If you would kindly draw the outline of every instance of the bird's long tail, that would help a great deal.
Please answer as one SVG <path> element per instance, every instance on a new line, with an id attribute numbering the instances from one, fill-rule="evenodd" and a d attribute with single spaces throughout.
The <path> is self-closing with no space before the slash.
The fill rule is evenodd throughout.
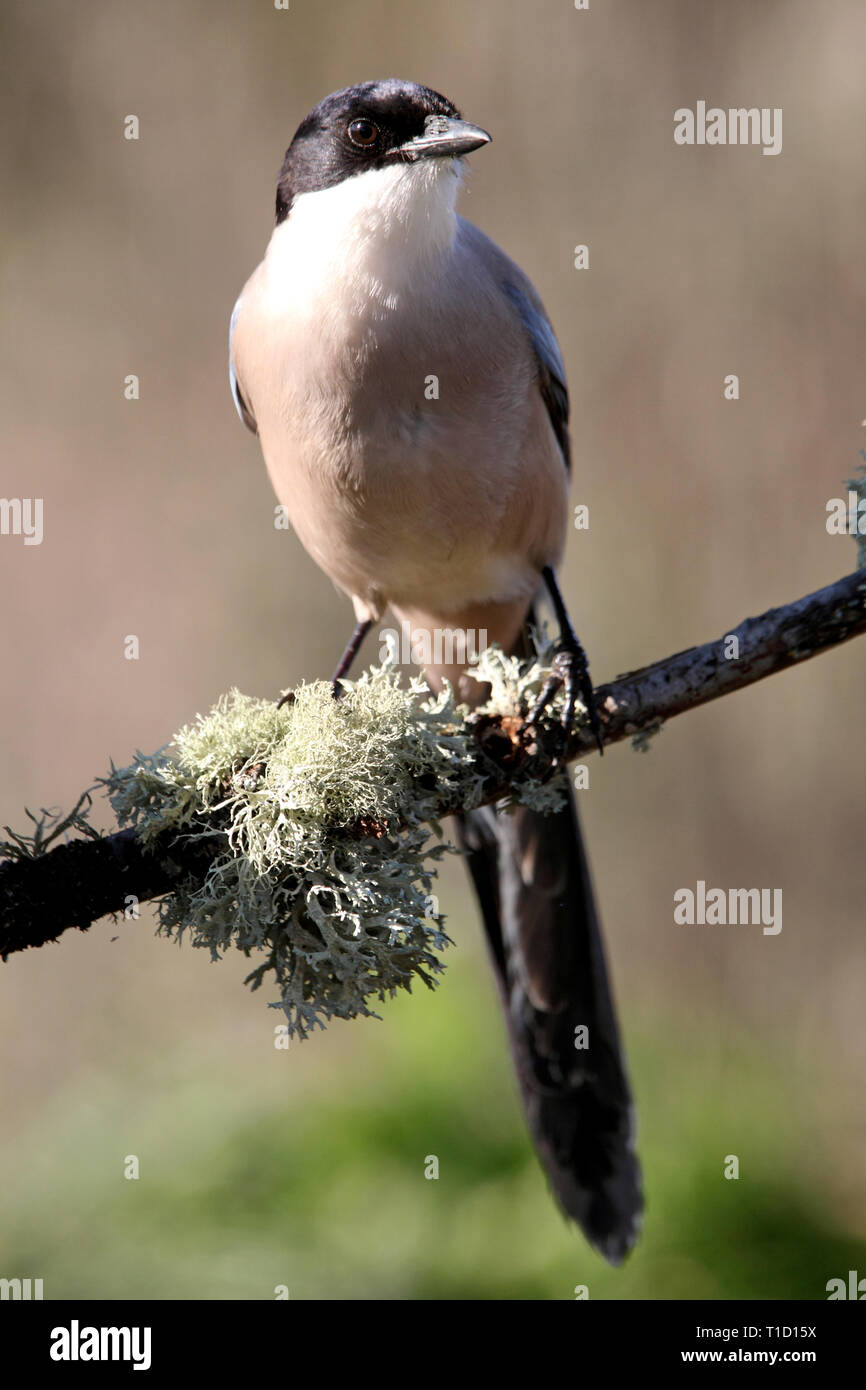
<path id="1" fill-rule="evenodd" d="M 582 1228 L 589 1241 L 612 1263 L 620 1263 L 637 1239 L 642 1211 L 641 1175 L 634 1149 L 634 1113 L 606 967 L 597 911 L 573 795 L 569 786 L 567 806 L 548 816 L 521 806 L 511 811 L 498 807 L 485 807 L 462 818 L 459 833 L 480 902 L 530 1133 L 559 1205 Z"/>

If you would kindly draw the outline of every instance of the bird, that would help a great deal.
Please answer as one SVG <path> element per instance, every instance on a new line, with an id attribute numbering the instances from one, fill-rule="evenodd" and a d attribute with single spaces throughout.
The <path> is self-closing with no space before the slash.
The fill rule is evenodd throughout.
<path id="1" fill-rule="evenodd" d="M 529 720 L 537 720 L 554 687 L 565 686 L 567 721 L 579 691 L 600 736 L 585 654 L 571 624 L 557 578 L 569 522 L 569 402 L 562 354 L 542 301 L 526 274 L 483 232 L 455 209 L 467 155 L 491 143 L 489 132 L 464 119 L 452 101 L 424 85 L 392 78 L 359 83 L 328 95 L 302 120 L 286 152 L 277 181 L 275 226 L 262 260 L 245 284 L 230 317 L 229 378 L 238 415 L 258 438 L 273 488 L 304 548 L 354 606 L 355 627 L 332 679 L 336 696 L 369 629 L 388 609 L 413 633 L 482 632 L 509 654 L 530 655 L 530 630 L 546 590 L 561 630 L 551 681 Z M 618 1265 L 633 1247 L 643 1219 L 642 1175 L 636 1154 L 634 1108 L 608 974 L 594 892 L 571 786 L 560 769 L 564 805 L 552 814 L 500 804 L 462 814 L 457 833 L 477 895 L 529 1132 L 558 1206 L 608 1261 Z M 464 699 L 473 699 L 462 653 L 446 652 L 425 671 L 434 691 L 447 680 Z"/>

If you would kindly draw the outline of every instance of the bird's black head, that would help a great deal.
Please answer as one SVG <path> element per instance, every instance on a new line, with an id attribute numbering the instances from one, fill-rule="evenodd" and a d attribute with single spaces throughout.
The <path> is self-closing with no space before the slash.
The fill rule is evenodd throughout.
<path id="1" fill-rule="evenodd" d="M 277 185 L 276 220 L 278 224 L 287 217 L 295 196 L 331 187 L 356 174 L 396 162 L 411 162 L 423 158 L 460 156 L 490 141 L 490 136 L 480 128 L 462 120 L 457 109 L 449 100 L 429 88 L 395 79 L 362 83 L 331 94 L 316 106 L 300 125 L 285 156 Z"/>

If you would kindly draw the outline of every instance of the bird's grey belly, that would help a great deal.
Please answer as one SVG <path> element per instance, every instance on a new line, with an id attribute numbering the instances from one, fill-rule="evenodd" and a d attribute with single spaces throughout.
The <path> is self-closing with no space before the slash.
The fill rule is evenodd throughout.
<path id="1" fill-rule="evenodd" d="M 433 601 L 441 612 L 458 609 L 469 600 L 504 600 L 533 593 L 538 567 L 526 541 L 526 526 L 514 514 L 533 505 L 523 488 L 519 418 L 511 419 L 494 391 L 483 392 L 461 380 L 438 381 L 438 399 L 421 363 L 414 372 L 404 366 L 399 378 L 404 388 L 395 393 L 393 379 L 363 380 L 345 394 L 308 391 L 291 405 L 292 430 L 262 441 L 274 486 L 303 545 L 326 573 L 349 595 L 360 597 L 378 612 L 387 604 L 407 606 Z"/>

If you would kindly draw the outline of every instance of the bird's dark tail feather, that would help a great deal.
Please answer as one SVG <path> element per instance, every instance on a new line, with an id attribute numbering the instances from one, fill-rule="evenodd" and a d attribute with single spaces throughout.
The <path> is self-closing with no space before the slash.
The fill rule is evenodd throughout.
<path id="1" fill-rule="evenodd" d="M 638 1237 L 642 1211 L 641 1172 L 634 1150 L 633 1108 L 606 968 L 598 918 L 573 795 L 564 776 L 569 802 L 561 812 L 546 816 L 526 808 L 486 807 L 463 816 L 459 831 L 481 906 L 530 1132 L 559 1205 L 582 1228 L 590 1243 L 614 1265 L 622 1261 Z"/>

